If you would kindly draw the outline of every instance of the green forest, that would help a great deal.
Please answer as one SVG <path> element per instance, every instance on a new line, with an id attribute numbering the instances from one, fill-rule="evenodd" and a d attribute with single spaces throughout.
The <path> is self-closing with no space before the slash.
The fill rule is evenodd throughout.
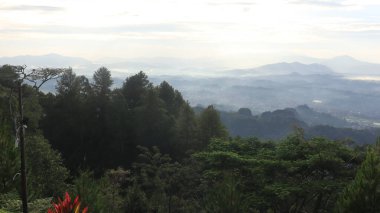
<path id="1" fill-rule="evenodd" d="M 353 212 L 380 213 L 380 140 L 369 145 L 354 144 L 346 141 L 336 141 L 321 137 L 305 137 L 303 129 L 295 127 L 293 133 L 278 140 L 265 140 L 254 137 L 232 137 L 222 123 L 218 111 L 211 105 L 198 112 L 193 109 L 180 92 L 164 81 L 158 85 L 153 85 L 142 71 L 125 79 L 121 88 L 114 88 L 110 70 L 103 66 L 94 72 L 92 79 L 78 75 L 70 68 L 58 74 L 55 94 L 39 92 L 39 84 L 50 79 L 43 69 L 39 79 L 32 75 L 30 83 L 13 66 L 5 65 L 0 68 L 0 212 L 22 212 L 21 198 L 19 128 L 25 129 L 25 144 L 28 203 L 29 212 L 46 212 L 67 193 L 73 198 L 78 196 L 82 205 L 76 209 L 87 207 L 89 213 L 148 212 L 211 212 L 220 213 L 253 212 L 258 213 Z M 22 91 L 24 118 L 20 119 L 17 94 Z M 274 127 L 265 131 L 277 131 Z"/>

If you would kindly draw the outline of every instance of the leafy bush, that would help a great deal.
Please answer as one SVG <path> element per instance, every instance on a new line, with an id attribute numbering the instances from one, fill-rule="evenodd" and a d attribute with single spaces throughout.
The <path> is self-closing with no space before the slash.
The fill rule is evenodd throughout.
<path id="1" fill-rule="evenodd" d="M 109 212 L 119 212 L 122 207 L 122 201 L 120 195 L 118 184 L 117 184 L 110 179 L 115 178 L 113 174 L 107 173 L 106 176 L 100 179 L 95 179 L 93 173 L 88 171 L 80 172 L 80 176 L 76 179 L 74 181 L 75 192 L 81 197 L 83 203 L 89 206 L 89 211 L 98 213 Z"/>
<path id="2" fill-rule="evenodd" d="M 22 203 L 17 193 L 18 192 L 13 191 L 6 194 L 0 194 L 0 213 L 7 212 L 21 212 L 22 210 Z M 51 207 L 51 198 L 44 198 L 40 199 L 37 199 L 32 202 L 28 203 L 28 209 L 30 213 L 45 213 L 47 208 L 49 208 L 50 205 Z"/>
<path id="3" fill-rule="evenodd" d="M 49 143 L 44 137 L 37 135 L 33 136 L 27 137 L 26 151 L 27 163 L 28 187 L 28 194 L 30 198 L 52 197 L 60 195 L 65 192 L 67 186 L 65 182 L 67 179 L 69 174 L 68 170 L 64 167 L 62 159 L 60 153 L 53 149 Z"/>
<path id="4" fill-rule="evenodd" d="M 20 212 L 21 210 L 21 200 L 20 200 L 18 195 L 16 194 L 18 193 L 13 191 L 5 194 L 0 194 L 0 209 L 7 212 Z"/>

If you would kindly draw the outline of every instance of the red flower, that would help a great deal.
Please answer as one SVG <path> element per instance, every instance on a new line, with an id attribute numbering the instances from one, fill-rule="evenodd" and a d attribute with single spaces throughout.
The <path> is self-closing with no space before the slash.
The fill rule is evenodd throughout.
<path id="1" fill-rule="evenodd" d="M 85 208 L 80 212 L 80 203 L 78 195 L 76 198 L 75 198 L 73 203 L 71 203 L 71 199 L 68 193 L 66 191 L 65 196 L 65 198 L 62 202 L 61 198 L 58 198 L 58 202 L 57 204 L 53 202 L 52 203 L 53 207 L 54 207 L 53 209 L 49 208 L 47 211 L 47 213 L 83 213 L 87 213 L 88 209 L 88 207 Z"/>

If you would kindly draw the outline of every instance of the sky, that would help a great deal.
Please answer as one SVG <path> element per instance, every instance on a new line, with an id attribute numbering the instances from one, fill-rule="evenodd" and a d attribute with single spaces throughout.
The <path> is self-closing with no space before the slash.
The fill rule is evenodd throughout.
<path id="1" fill-rule="evenodd" d="M 190 0 L 109 0 L 105 1 L 91 0 L 0 0 L 0 56 L 37 55 L 52 53 L 86 58 L 90 60 L 111 60 L 115 58 L 178 58 L 186 60 L 203 60 L 229 67 L 241 68 L 263 64 L 294 56 L 307 56 L 321 58 L 328 58 L 340 55 L 349 55 L 361 60 L 380 63 L 380 0 Z"/>

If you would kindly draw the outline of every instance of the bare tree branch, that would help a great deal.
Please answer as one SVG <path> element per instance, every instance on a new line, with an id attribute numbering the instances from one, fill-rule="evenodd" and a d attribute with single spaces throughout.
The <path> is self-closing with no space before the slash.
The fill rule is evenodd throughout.
<path id="1" fill-rule="evenodd" d="M 38 69 L 34 69 L 26 76 L 26 80 L 28 80 L 35 83 L 34 87 L 38 90 L 43 84 L 50 80 L 58 78 L 65 72 L 69 69 L 63 68 L 40 68 Z"/>

